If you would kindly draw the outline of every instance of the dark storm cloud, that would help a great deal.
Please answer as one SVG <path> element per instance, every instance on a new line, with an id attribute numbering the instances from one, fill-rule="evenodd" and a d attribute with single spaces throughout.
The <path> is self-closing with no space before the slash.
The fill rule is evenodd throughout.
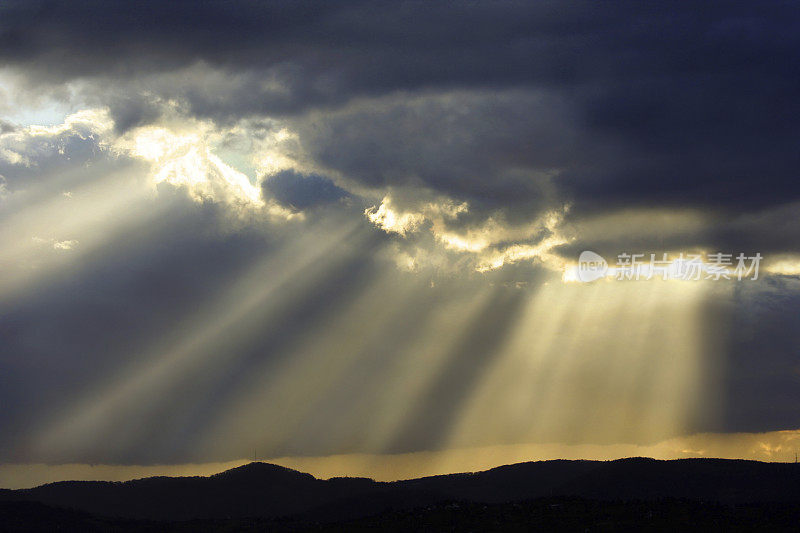
<path id="1" fill-rule="evenodd" d="M 290 170 L 277 173 L 262 183 L 262 188 L 268 196 L 273 198 L 285 206 L 300 210 L 332 202 L 347 197 L 348 193 L 335 185 L 330 179 L 316 174 L 304 175 Z"/>
<path id="2" fill-rule="evenodd" d="M 297 124 L 297 130 L 313 160 L 362 186 L 378 189 L 389 187 L 422 188 L 469 203 L 474 212 L 501 208 L 510 213 L 523 211 L 526 218 L 555 202 L 551 173 L 570 161 L 570 147 L 578 136 L 570 113 L 559 99 L 547 95 L 513 92 L 500 94 L 449 93 L 445 95 L 380 100 L 353 106 L 334 113 L 315 115 Z"/>
<path id="3" fill-rule="evenodd" d="M 125 96 L 106 97 L 121 129 L 151 120 L 158 114 L 146 95 L 182 99 L 194 114 L 230 121 L 248 114 L 296 114 L 313 107 L 339 105 L 359 96 L 376 96 L 399 91 L 518 88 L 551 92 L 567 102 L 587 139 L 557 147 L 561 189 L 586 210 L 613 205 L 664 203 L 748 207 L 782 202 L 797 196 L 800 128 L 800 16 L 790 2 L 722 2 L 713 4 L 554 2 L 430 3 L 422 2 L 334 3 L 282 2 L 93 2 L 15 2 L 7 5 L 0 20 L 0 59 L 47 80 L 61 81 L 83 77 L 105 79 Z M 536 168 L 547 166 L 548 142 L 539 132 L 553 123 L 547 114 L 543 120 L 523 103 L 501 113 L 483 129 L 493 143 L 481 149 L 509 162 L 522 158 L 522 166 L 539 157 Z M 369 183 L 410 179 L 401 169 L 412 163 L 413 155 L 400 152 L 390 161 L 400 165 L 396 178 L 361 164 L 355 156 L 338 154 L 331 166 L 341 167 Z M 484 169 L 484 196 L 510 195 L 500 166 Z M 432 121 L 447 119 L 434 111 L 433 116 L 404 117 L 400 129 L 422 137 Z M 440 175 L 444 181 L 460 181 L 459 167 Z M 200 75 L 191 68 L 219 71 L 217 78 Z M 514 194 L 531 197 L 537 193 L 522 186 Z M 478 107 L 472 121 L 483 119 L 486 110 Z M 526 120 L 539 126 L 518 128 Z"/>
<path id="4" fill-rule="evenodd" d="M 123 133 L 133 128 L 153 122 L 160 117 L 161 113 L 160 106 L 149 98 L 143 97 L 134 93 L 135 94 L 128 94 L 114 95 L 109 101 L 105 102 L 113 111 L 113 116 L 115 130 L 119 133 Z"/>
<path id="5" fill-rule="evenodd" d="M 730 2 L 701 5 L 678 3 L 641 4 L 553 3 L 427 3 L 409 2 L 312 4 L 304 2 L 253 3 L 115 2 L 16 2 L 5 7 L 0 28 L 0 58 L 54 81 L 91 76 L 118 80 L 162 73 L 171 83 L 135 81 L 129 88 L 152 89 L 187 100 L 193 113 L 227 119 L 250 113 L 295 113 L 312 106 L 342 103 L 360 95 L 378 95 L 400 90 L 529 87 L 553 91 L 572 103 L 585 131 L 596 140 L 571 145 L 561 185 L 583 205 L 667 202 L 682 204 L 765 205 L 797 196 L 799 111 L 800 17 L 791 4 Z M 169 78 L 171 72 L 199 61 L 229 74 L 215 91 L 191 79 Z M 128 95 L 115 106 L 119 128 L 139 124 L 155 114 L 137 95 Z M 519 150 L 538 138 L 523 136 L 493 149 L 498 152 Z M 537 121 L 537 116 L 520 106 L 519 120 Z M 495 177 L 490 174 L 485 187 L 491 192 Z"/>

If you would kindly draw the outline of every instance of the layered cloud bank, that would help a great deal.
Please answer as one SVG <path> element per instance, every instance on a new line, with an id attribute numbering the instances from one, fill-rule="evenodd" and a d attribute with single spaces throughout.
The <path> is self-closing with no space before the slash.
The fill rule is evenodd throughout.
<path id="1" fill-rule="evenodd" d="M 800 191 L 798 184 L 800 17 L 788 3 L 719 3 L 712 6 L 523 2 L 164 3 L 11 1 L 0 7 L 0 398 L 0 462 L 174 463 L 231 461 L 259 450 L 263 457 L 401 452 L 544 442 L 645 445 L 698 432 L 757 432 L 800 427 L 797 306 L 800 301 Z M 764 259 L 758 281 L 564 283 L 563 274 L 585 249 L 612 260 L 622 253 L 760 253 Z"/>

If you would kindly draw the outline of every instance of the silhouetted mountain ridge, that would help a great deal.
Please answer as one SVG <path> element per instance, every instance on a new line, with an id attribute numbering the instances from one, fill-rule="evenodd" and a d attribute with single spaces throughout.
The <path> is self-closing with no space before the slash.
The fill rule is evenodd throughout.
<path id="1" fill-rule="evenodd" d="M 665 461 L 641 458 L 610 461 L 543 461 L 508 465 L 481 472 L 443 475 L 393 482 L 378 482 L 365 478 L 336 478 L 321 480 L 309 474 L 266 463 L 252 463 L 207 477 L 155 477 L 123 482 L 57 482 L 30 489 L 0 491 L 0 501 L 30 501 L 102 515 L 139 519 L 176 520 L 256 517 L 271 518 L 302 515 L 317 520 L 347 520 L 393 510 L 420 508 L 452 501 L 492 504 L 526 501 L 539 498 L 572 497 L 611 501 L 658 500 L 667 498 L 730 504 L 762 502 L 780 502 L 800 505 L 800 465 L 795 464 L 713 459 L 688 459 Z"/>
<path id="2" fill-rule="evenodd" d="M 268 478 L 275 481 L 282 480 L 290 481 L 293 480 L 311 480 L 316 479 L 311 474 L 305 473 L 275 464 L 260 462 L 253 462 L 237 467 L 209 476 L 210 479 L 226 479 L 238 481 L 245 481 L 257 479 L 264 479 Z"/>

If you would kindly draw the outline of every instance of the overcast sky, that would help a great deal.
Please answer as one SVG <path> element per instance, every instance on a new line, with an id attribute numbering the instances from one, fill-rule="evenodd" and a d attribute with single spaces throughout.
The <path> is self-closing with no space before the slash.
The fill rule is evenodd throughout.
<path id="1" fill-rule="evenodd" d="M 800 429 L 800 11 L 794 2 L 226 2 L 9 1 L 0 8 L 0 463 L 96 463 L 130 465 L 226 462 L 252 456 L 284 457 L 425 452 L 502 445 L 647 445 L 699 434 L 751 434 Z M 577 282 L 568 274 L 586 249 L 614 264 L 620 254 L 761 254 L 759 279 Z M 775 458 L 750 443 L 735 454 Z"/>

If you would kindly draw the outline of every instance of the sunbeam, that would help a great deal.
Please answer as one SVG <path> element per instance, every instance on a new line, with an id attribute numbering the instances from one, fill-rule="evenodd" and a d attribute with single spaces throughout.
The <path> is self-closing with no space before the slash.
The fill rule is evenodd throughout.
<path id="1" fill-rule="evenodd" d="M 57 454 L 57 449 L 68 450 L 68 454 L 79 454 L 95 446 L 102 435 L 104 450 L 118 450 L 127 447 L 138 432 L 136 428 L 175 392 L 174 386 L 184 382 L 186 375 L 196 375 L 210 368 L 224 369 L 235 354 L 219 347 L 235 329 L 250 323 L 249 316 L 261 305 L 268 303 L 272 313 L 277 314 L 295 296 L 284 293 L 275 298 L 275 293 L 302 274 L 305 285 L 316 269 L 318 277 L 325 268 L 317 262 L 322 258 L 342 248 L 342 242 L 352 235 L 353 226 L 345 226 L 323 236 L 311 231 L 306 237 L 290 243 L 287 248 L 275 254 L 268 254 L 232 285 L 219 299 L 202 308 L 168 339 L 163 339 L 145 355 L 135 361 L 136 367 L 120 372 L 120 377 L 90 393 L 81 401 L 56 415 L 56 420 L 37 438 L 36 447 L 46 454 Z"/>
<path id="2" fill-rule="evenodd" d="M 33 204 L 18 205 L 15 201 L 0 209 L 0 268 L 5 272 L 0 282 L 0 298 L 9 301 L 18 296 L 33 284 L 39 284 L 76 264 L 89 254 L 103 248 L 116 233 L 132 226 L 146 227 L 161 214 L 166 206 L 152 201 L 152 194 L 126 172 L 122 171 L 98 182 L 86 183 L 70 191 L 67 197 L 59 191 Z"/>
<path id="3" fill-rule="evenodd" d="M 465 407 L 450 440 L 451 447 L 532 442 L 587 442 L 598 443 L 647 442 L 682 435 L 689 431 L 692 415 L 710 392 L 703 370 L 703 303 L 709 295 L 709 284 L 660 281 L 638 283 L 601 282 L 589 285 L 549 284 L 531 295 L 523 316 Z"/>

